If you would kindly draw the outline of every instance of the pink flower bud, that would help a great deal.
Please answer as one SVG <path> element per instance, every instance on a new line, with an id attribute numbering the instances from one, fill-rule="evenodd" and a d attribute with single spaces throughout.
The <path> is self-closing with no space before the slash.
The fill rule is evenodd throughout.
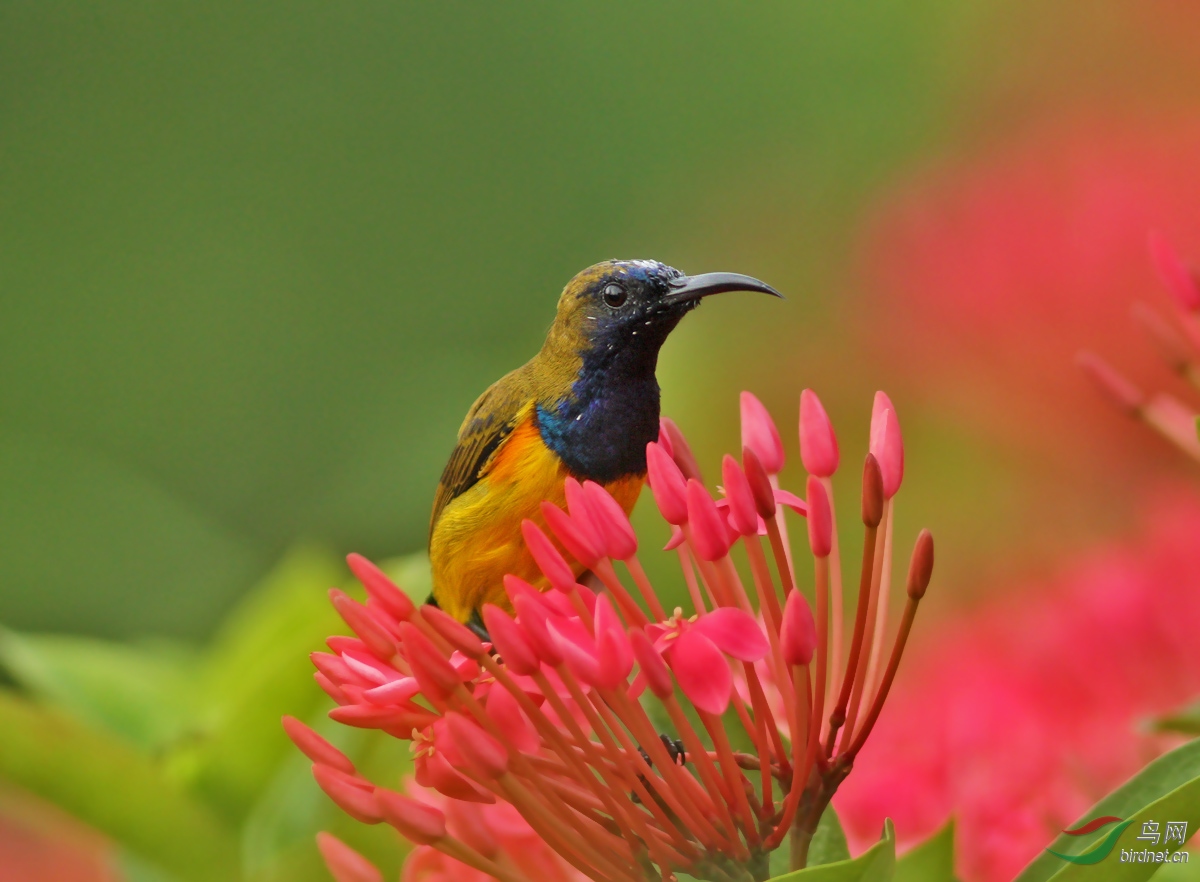
<path id="1" fill-rule="evenodd" d="M 383 882 L 383 875 L 370 861 L 328 832 L 319 832 L 316 836 L 316 843 L 328 870 L 336 882 Z"/>
<path id="2" fill-rule="evenodd" d="M 801 394 L 800 403 L 800 426 L 799 431 L 802 461 L 806 470 L 817 477 L 829 477 L 837 470 L 839 463 L 839 451 L 836 436 L 825 409 L 816 394 L 809 389 L 804 389 Z"/>
<path id="3" fill-rule="evenodd" d="M 557 667 L 563 660 L 556 643 L 547 626 L 548 612 L 535 596 L 522 594 L 516 597 L 515 607 L 520 619 L 521 629 L 530 647 L 543 662 L 552 667 Z"/>
<path id="4" fill-rule="evenodd" d="M 421 730 L 438 718 L 430 712 L 413 705 L 402 709 L 366 704 L 352 704 L 334 708 L 329 711 L 329 717 L 337 722 L 357 728 L 389 730 L 393 730 L 403 733 L 400 737 L 409 737 L 413 729 Z"/>
<path id="5" fill-rule="evenodd" d="M 591 508 L 593 520 L 605 543 L 607 555 L 616 560 L 628 561 L 636 554 L 638 546 L 637 538 L 627 514 L 603 486 L 589 480 L 582 485 Z"/>
<path id="6" fill-rule="evenodd" d="M 600 679 L 599 685 L 605 688 L 615 688 L 624 684 L 632 668 L 633 662 L 632 651 L 623 625 L 616 613 L 607 594 L 600 594 L 597 599 L 594 621 Z"/>
<path id="7" fill-rule="evenodd" d="M 399 621 L 404 621 L 411 615 L 415 608 L 413 601 L 401 590 L 375 565 L 359 554 L 349 554 L 346 559 L 351 570 L 363 585 L 369 597 L 381 605 Z"/>
<path id="8" fill-rule="evenodd" d="M 421 614 L 432 629 L 450 644 L 452 648 L 473 659 L 479 659 L 485 652 L 482 642 L 470 629 L 439 608 L 429 605 L 422 607 Z"/>
<path id="9" fill-rule="evenodd" d="M 1195 277 L 1164 237 L 1155 230 L 1148 235 L 1148 244 L 1152 262 L 1161 281 L 1183 310 L 1188 311 L 1200 311 L 1200 288 Z"/>
<path id="10" fill-rule="evenodd" d="M 656 503 L 664 519 L 670 524 L 679 526 L 687 522 L 686 486 L 684 477 L 675 461 L 660 444 L 652 442 L 647 445 L 647 458 L 648 480 Z"/>
<path id="11" fill-rule="evenodd" d="M 374 786 L 364 780 L 331 767 L 319 763 L 312 765 L 312 773 L 318 785 L 335 804 L 354 819 L 367 824 L 377 824 L 382 820 L 373 795 Z"/>
<path id="12" fill-rule="evenodd" d="M 421 692 L 432 701 L 444 703 L 459 686 L 461 681 L 459 674 L 433 643 L 412 624 L 406 622 L 401 624 L 401 635 L 404 645 L 405 653 L 413 674 L 421 687 Z"/>
<path id="13" fill-rule="evenodd" d="M 758 530 L 759 518 L 754 496 L 747 477 L 735 459 L 727 453 L 722 461 L 722 479 L 726 498 L 729 504 L 728 512 L 730 526 L 742 536 L 756 535 Z"/>
<path id="14" fill-rule="evenodd" d="M 670 672 L 658 651 L 654 647 L 649 638 L 643 630 L 636 628 L 631 628 L 628 633 L 633 655 L 639 667 L 641 675 L 654 695 L 661 699 L 673 694 L 674 690 L 673 682 Z"/>
<path id="15" fill-rule="evenodd" d="M 810 474 L 807 484 L 808 519 L 807 523 L 810 546 L 815 557 L 824 558 L 830 555 L 832 547 L 833 528 L 831 508 L 827 492 L 822 482 L 814 475 Z"/>
<path id="16" fill-rule="evenodd" d="M 355 768 L 352 762 L 339 750 L 305 724 L 291 716 L 283 716 L 282 721 L 283 728 L 294 745 L 314 763 L 325 765 L 351 775 L 355 775 Z"/>
<path id="17" fill-rule="evenodd" d="M 932 536 L 929 530 L 923 529 L 918 536 L 911 559 L 906 585 L 906 591 L 909 596 L 918 600 L 924 596 L 931 578 L 934 562 L 934 549 Z"/>
<path id="18" fill-rule="evenodd" d="M 743 469 L 753 496 L 758 515 L 766 520 L 775 517 L 776 507 L 775 490 L 766 471 L 755 453 L 749 447 L 743 447 Z"/>
<path id="19" fill-rule="evenodd" d="M 595 640 L 590 636 L 578 618 L 558 618 L 548 620 L 548 631 L 553 639 L 566 667 L 571 674 L 587 685 L 598 686 L 602 678 Z"/>
<path id="20" fill-rule="evenodd" d="M 518 597 L 528 595 L 537 598 L 541 598 L 541 592 L 529 583 L 518 577 L 510 574 L 504 576 L 503 583 L 506 593 L 511 605 L 515 608 Z"/>
<path id="21" fill-rule="evenodd" d="M 883 481 L 879 464 L 873 454 L 869 453 L 865 457 L 862 490 L 862 519 L 865 526 L 870 527 L 877 527 L 882 519 L 884 496 Z"/>
<path id="22" fill-rule="evenodd" d="M 460 714 L 453 712 L 446 714 L 447 731 L 454 744 L 468 765 L 483 778 L 497 778 L 507 773 L 509 761 L 507 752 L 501 743 L 473 722 Z"/>
<path id="23" fill-rule="evenodd" d="M 508 668 L 517 675 L 530 675 L 540 670 L 540 664 L 524 635 L 521 627 L 501 609 L 491 604 L 485 604 L 482 610 L 484 622 L 493 645 Z"/>
<path id="24" fill-rule="evenodd" d="M 742 446 L 753 450 L 765 469 L 770 474 L 776 474 L 782 470 L 785 462 L 784 448 L 777 428 L 770 414 L 758 398 L 748 391 L 742 391 L 740 398 Z"/>
<path id="25" fill-rule="evenodd" d="M 569 592 L 575 583 L 574 572 L 558 550 L 540 528 L 533 521 L 525 520 L 522 524 L 522 534 L 527 547 L 539 568 L 553 587 L 561 591 Z"/>
<path id="26" fill-rule="evenodd" d="M 339 704 L 347 704 L 350 700 L 342 688 L 329 679 L 326 675 L 318 671 L 313 674 L 314 680 L 321 689 L 332 699 Z"/>
<path id="27" fill-rule="evenodd" d="M 447 833 L 445 816 L 440 810 L 432 806 L 387 789 L 378 788 L 375 795 L 381 816 L 408 840 L 419 845 L 431 845 L 446 837 Z"/>
<path id="28" fill-rule="evenodd" d="M 534 753 L 538 751 L 539 741 L 533 726 L 525 715 L 511 692 L 498 685 L 489 690 L 485 705 L 487 715 L 513 746 L 519 751 Z"/>
<path id="29" fill-rule="evenodd" d="M 794 666 L 807 665 L 812 659 L 816 644 L 816 625 L 808 602 L 798 590 L 792 590 L 789 594 L 786 602 L 780 636 L 780 640 L 785 661 Z"/>
<path id="30" fill-rule="evenodd" d="M 671 455 L 686 478 L 703 481 L 698 464 L 692 451 L 682 432 L 674 421 L 664 416 L 660 421 L 660 434 L 666 434 L 670 441 L 670 447 Z"/>
<path id="31" fill-rule="evenodd" d="M 395 644 L 385 628 L 373 618 L 367 608 L 357 603 L 338 588 L 330 588 L 329 597 L 334 607 L 349 627 L 354 631 L 373 654 L 382 659 L 390 659 L 396 652 Z"/>
<path id="32" fill-rule="evenodd" d="M 349 683 L 357 685 L 364 685 L 369 681 L 352 671 L 340 656 L 322 652 L 314 652 L 310 654 L 310 659 L 319 671 L 337 685 Z"/>
<path id="33" fill-rule="evenodd" d="M 592 568 L 600 559 L 600 555 L 595 544 L 584 529 L 580 528 L 578 521 L 552 503 L 544 500 L 540 505 L 540 510 L 550 530 L 571 556 L 585 567 Z"/>
<path id="34" fill-rule="evenodd" d="M 416 696 L 420 693 L 420 686 L 415 677 L 402 677 L 382 685 L 368 689 L 363 693 L 363 697 L 371 704 L 382 706 L 389 706 L 406 705 Z"/>
<path id="35" fill-rule="evenodd" d="M 900 429 L 893 404 L 884 392 L 878 391 L 874 400 L 870 436 L 870 451 L 876 458 L 880 467 L 886 500 L 892 498 L 898 490 L 903 479 L 904 463 L 904 452 Z"/>
<path id="36" fill-rule="evenodd" d="M 596 521 L 591 503 L 581 483 L 573 477 L 568 477 L 564 484 L 564 492 L 570 517 L 578 531 L 582 533 L 590 547 L 595 549 L 597 558 L 605 556 L 604 538 Z"/>
<path id="37" fill-rule="evenodd" d="M 705 487 L 694 479 L 689 479 L 686 486 L 686 495 L 688 510 L 688 520 L 691 530 L 691 543 L 698 556 L 704 561 L 715 561 L 725 556 L 730 548 L 724 522 L 712 498 Z"/>

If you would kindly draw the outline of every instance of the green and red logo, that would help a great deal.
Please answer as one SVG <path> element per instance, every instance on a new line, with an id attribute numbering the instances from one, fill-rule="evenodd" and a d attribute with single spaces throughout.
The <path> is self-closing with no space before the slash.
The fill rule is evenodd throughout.
<path id="1" fill-rule="evenodd" d="M 1075 829 L 1062 831 L 1068 836 L 1085 836 L 1110 825 L 1117 824 L 1109 832 L 1090 849 L 1080 854 L 1066 854 L 1048 849 L 1049 853 L 1069 862 L 1077 864 L 1094 864 L 1106 858 L 1112 852 L 1122 832 L 1132 823 L 1134 819 L 1124 820 L 1115 816 L 1105 816 L 1094 819 Z"/>

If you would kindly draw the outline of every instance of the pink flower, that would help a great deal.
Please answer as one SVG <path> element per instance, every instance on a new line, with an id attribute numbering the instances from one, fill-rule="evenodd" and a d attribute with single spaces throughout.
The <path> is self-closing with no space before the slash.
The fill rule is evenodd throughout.
<path id="1" fill-rule="evenodd" d="M 1147 230 L 1157 228 L 1166 242 L 1200 257 L 1200 168 L 1194 160 L 1200 148 L 1200 129 L 1161 131 L 1109 122 L 1074 122 L 1035 132 L 974 161 L 914 179 L 882 210 L 865 243 L 869 289 L 882 295 L 876 305 L 874 340 L 888 361 L 944 413 L 965 413 L 991 437 L 1038 452 L 1052 468 L 1078 470 L 1081 483 L 1098 484 L 1103 473 L 1106 494 L 1114 490 L 1113 478 L 1140 489 L 1155 470 L 1154 445 L 1136 432 L 1114 432 L 1103 407 L 1079 392 L 1079 378 L 1064 368 L 1081 347 L 1122 354 L 1124 369 L 1139 386 L 1158 373 L 1152 350 L 1130 334 L 1129 305 L 1149 298 L 1158 309 L 1173 302 L 1147 255 Z"/>
<path id="2" fill-rule="evenodd" d="M 1200 618 L 1200 504 L 1189 502 L 1162 506 L 1140 541 L 1085 557 L 1054 578 L 1009 589 L 1003 598 L 942 622 L 913 648 L 903 683 L 896 688 L 878 725 L 878 734 L 860 754 L 854 772 L 834 801 L 852 842 L 861 847 L 873 840 L 885 815 L 894 819 L 900 843 L 919 841 L 955 817 L 960 876 L 967 882 L 1008 880 L 1105 793 L 1121 783 L 1172 742 L 1145 730 L 1144 721 L 1174 709 L 1200 691 L 1200 644 L 1194 637 Z"/>
<path id="3" fill-rule="evenodd" d="M 544 594 L 511 575 L 505 581 L 508 609 L 487 605 L 481 611 L 488 642 L 438 609 L 414 607 L 371 563 L 354 556 L 349 562 L 369 594 L 365 605 L 334 589 L 330 599 L 356 637 L 330 637 L 330 652 L 313 654 L 317 682 L 338 704 L 330 716 L 346 725 L 377 729 L 411 742 L 416 774 L 407 795 L 383 788 L 364 777 L 344 755 L 297 720 L 285 718 L 286 733 L 310 759 L 317 783 L 344 812 L 366 824 L 388 823 L 417 846 L 406 866 L 404 880 L 642 880 L 648 863 L 664 874 L 710 875 L 713 866 L 763 864 L 794 829 L 806 843 L 830 795 L 846 775 L 878 719 L 933 564 L 929 534 L 918 540 L 903 619 L 890 653 L 885 644 L 890 572 L 873 561 L 891 561 L 891 520 L 902 473 L 903 447 L 891 402 L 880 392 L 863 479 L 864 562 L 868 586 L 858 599 L 847 653 L 829 633 L 829 617 L 842 622 L 840 569 L 830 566 L 836 534 L 829 506 L 830 478 L 837 465 L 836 440 L 815 396 L 808 393 L 809 446 L 822 473 L 809 479 L 816 521 L 810 530 L 816 614 L 797 590 L 784 516 L 809 511 L 805 501 L 777 486 L 784 453 L 776 426 L 756 397 L 742 396 L 744 457 L 722 461 L 723 497 L 714 500 L 680 430 L 668 421 L 647 455 L 652 496 L 678 535 L 673 544 L 694 609 L 667 614 L 638 559 L 638 541 L 624 512 L 599 485 L 567 480 L 567 510 L 542 506 L 549 533 L 526 521 L 522 536 L 552 588 Z M 331 870 L 354 882 L 371 877 L 361 858 L 327 837 L 322 846 Z M 569 556 L 586 565 L 602 591 L 577 583 Z M 739 727 L 753 751 L 736 754 L 728 730 Z M 645 708 L 656 703 L 673 730 L 666 736 Z M 731 555 L 744 555 L 752 578 L 746 583 Z M 803 844 L 791 857 L 798 867 L 806 860 Z"/>

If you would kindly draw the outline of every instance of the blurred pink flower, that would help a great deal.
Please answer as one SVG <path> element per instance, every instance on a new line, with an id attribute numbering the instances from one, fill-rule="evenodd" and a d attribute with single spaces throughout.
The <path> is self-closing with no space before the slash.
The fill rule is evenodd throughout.
<path id="1" fill-rule="evenodd" d="M 1137 124 L 1075 123 L 1039 130 L 965 166 L 939 169 L 912 181 L 880 212 L 865 241 L 868 289 L 876 294 L 874 333 L 889 365 L 941 407 L 966 413 L 993 436 L 1043 451 L 1053 449 L 1058 460 L 1133 471 L 1154 468 L 1154 457 L 1132 455 L 1161 451 L 1143 434 L 1112 428 L 1110 415 L 1099 401 L 1080 393 L 1080 377 L 1068 367 L 1080 347 L 1123 354 L 1123 366 L 1139 384 L 1157 368 L 1151 349 L 1138 338 L 1129 321 L 1130 304 L 1143 297 L 1164 305 L 1168 299 L 1146 257 L 1146 231 L 1156 228 L 1175 244 L 1200 242 L 1200 129 L 1159 131 Z"/>
<path id="2" fill-rule="evenodd" d="M 960 875 L 968 882 L 1007 880 L 1098 799 L 1171 744 L 1169 738 L 1153 735 L 1140 725 L 1146 718 L 1175 709 L 1200 691 L 1200 542 L 1200 503 L 1162 503 L 1139 542 L 1093 553 L 1056 578 L 1024 585 L 967 614 L 945 620 L 916 644 L 906 674 L 879 722 L 876 737 L 860 756 L 853 774 L 834 799 L 851 840 L 861 848 L 874 839 L 885 815 L 894 818 L 901 842 L 917 842 L 954 816 L 957 824 Z"/>

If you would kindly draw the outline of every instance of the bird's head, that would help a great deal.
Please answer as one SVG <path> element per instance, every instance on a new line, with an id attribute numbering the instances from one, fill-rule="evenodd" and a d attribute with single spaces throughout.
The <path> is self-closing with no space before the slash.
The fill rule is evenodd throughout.
<path id="1" fill-rule="evenodd" d="M 711 273 L 689 276 L 674 268 L 654 260 L 611 260 L 594 265 L 576 275 L 566 286 L 559 300 L 557 317 L 550 335 L 559 337 L 559 343 L 568 343 L 580 354 L 588 353 L 604 363 L 623 354 L 635 357 L 650 357 L 651 370 L 659 348 L 681 319 L 707 296 L 730 291 L 755 291 L 781 297 L 777 291 L 757 279 L 736 273 Z"/>

